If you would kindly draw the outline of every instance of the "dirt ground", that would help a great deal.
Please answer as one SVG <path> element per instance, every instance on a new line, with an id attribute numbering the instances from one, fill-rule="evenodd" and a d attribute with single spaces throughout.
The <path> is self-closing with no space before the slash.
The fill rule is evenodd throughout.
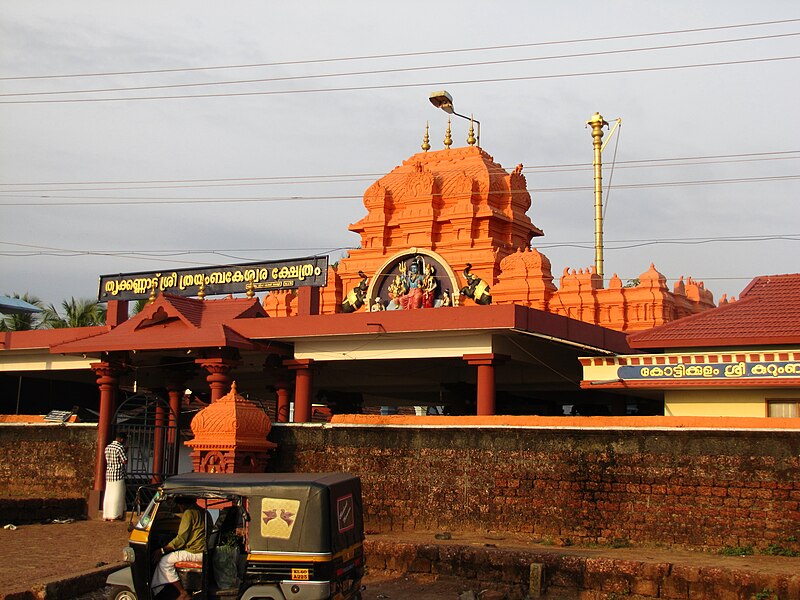
<path id="1" fill-rule="evenodd" d="M 127 523 L 97 520 L 17 526 L 16 530 L 0 529 L 0 600 L 9 593 L 30 590 L 35 583 L 85 572 L 102 565 L 119 563 L 122 559 L 122 549 L 127 543 Z M 555 548 L 549 545 L 550 550 L 562 553 L 623 558 L 661 562 L 686 563 L 696 566 L 713 566 L 746 569 L 768 573 L 782 573 L 795 574 L 800 570 L 800 559 L 758 555 L 742 557 L 730 557 L 708 553 L 636 548 Z M 413 598 L 420 600 L 457 599 L 460 592 L 470 588 L 453 578 L 411 577 L 388 577 L 381 574 L 368 574 L 364 581 L 366 587 L 364 600 L 387 600 Z M 436 540 L 431 533 L 404 533 L 401 538 L 387 535 L 368 535 L 368 539 L 402 539 L 402 541 L 516 548 L 543 548 L 534 540 L 521 536 L 453 535 L 452 539 L 444 542 Z M 102 598 L 102 594 L 90 594 L 79 600 L 94 600 Z"/>

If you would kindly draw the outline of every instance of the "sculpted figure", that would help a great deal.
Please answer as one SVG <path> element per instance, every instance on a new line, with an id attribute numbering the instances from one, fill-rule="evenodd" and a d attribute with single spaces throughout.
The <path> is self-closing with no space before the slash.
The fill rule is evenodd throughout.
<path id="1" fill-rule="evenodd" d="M 421 257 L 416 257 L 408 267 L 405 262 L 401 262 L 399 266 L 402 279 L 406 289 L 406 292 L 398 298 L 400 308 L 404 310 L 417 309 L 421 307 L 423 298 L 423 282 L 424 276 L 420 269 Z"/>
<path id="2" fill-rule="evenodd" d="M 463 272 L 467 285 L 460 290 L 460 294 L 473 299 L 477 305 L 489 305 L 492 301 L 490 290 L 490 286 L 480 278 L 470 273 L 472 265 L 468 262 Z"/>
<path id="3" fill-rule="evenodd" d="M 435 269 L 431 264 L 427 264 L 425 268 L 425 274 L 421 284 L 422 292 L 422 306 L 425 308 L 433 308 L 436 297 L 436 292 L 438 285 L 434 273 Z"/>
<path id="4" fill-rule="evenodd" d="M 368 288 L 368 277 L 363 271 L 359 271 L 358 274 L 362 278 L 358 285 L 349 291 L 345 299 L 342 303 L 342 313 L 350 313 L 354 312 L 363 306 L 365 302 L 366 293 Z"/>

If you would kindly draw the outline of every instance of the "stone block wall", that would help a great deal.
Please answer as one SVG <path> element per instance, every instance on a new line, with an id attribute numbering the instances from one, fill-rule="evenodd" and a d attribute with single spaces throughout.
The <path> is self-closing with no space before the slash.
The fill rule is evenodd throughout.
<path id="1" fill-rule="evenodd" d="M 86 498 L 93 485 L 97 424 L 6 424 L 0 426 L 0 498 Z"/>
<path id="2" fill-rule="evenodd" d="M 800 524 L 800 431 L 622 429 L 618 430 L 461 427 L 275 425 L 269 438 L 279 445 L 268 468 L 272 471 L 348 471 L 362 476 L 366 528 L 381 532 L 420 531 L 499 531 L 527 533 L 555 543 L 607 544 L 624 543 L 693 549 L 716 549 L 728 546 L 753 546 L 760 549 L 770 543 L 784 545 L 796 535 Z"/>
<path id="3" fill-rule="evenodd" d="M 369 572 L 417 576 L 446 575 L 458 578 L 466 588 L 497 590 L 508 600 L 622 600 L 731 600 L 760 598 L 787 599 L 800 598 L 800 574 L 792 574 L 789 564 L 763 572 L 712 559 L 696 561 L 691 564 L 670 562 L 663 559 L 606 556 L 577 551 L 533 549 L 492 548 L 452 543 L 417 543 L 374 540 L 368 537 L 364 547 Z M 796 559 L 777 558 L 786 561 Z"/>

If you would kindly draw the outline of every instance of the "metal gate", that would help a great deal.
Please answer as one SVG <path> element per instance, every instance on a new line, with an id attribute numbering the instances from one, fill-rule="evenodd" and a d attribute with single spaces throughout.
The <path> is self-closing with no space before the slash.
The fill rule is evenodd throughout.
<path id="1" fill-rule="evenodd" d="M 180 432 L 178 420 L 179 415 L 175 414 L 166 400 L 156 395 L 139 393 L 129 396 L 118 407 L 114 417 L 115 430 L 113 436 L 123 433 L 127 435 L 126 450 L 128 461 L 126 467 L 126 505 L 131 508 L 138 490 L 142 486 L 161 483 L 165 478 L 178 473 L 178 453 L 180 446 Z M 146 494 L 144 498 L 140 497 L 138 501 L 147 502 L 151 494 Z"/>

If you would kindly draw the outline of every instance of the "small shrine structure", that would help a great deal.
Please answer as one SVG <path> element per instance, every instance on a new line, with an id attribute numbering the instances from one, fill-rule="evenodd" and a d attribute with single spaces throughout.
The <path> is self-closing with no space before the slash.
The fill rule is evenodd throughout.
<path id="1" fill-rule="evenodd" d="M 184 443 L 192 449 L 191 456 L 194 471 L 212 473 L 265 473 L 270 452 L 278 446 L 266 439 L 272 427 L 269 417 L 265 411 L 239 394 L 233 381 L 229 393 L 217 399 L 197 413 L 190 423 L 194 438 Z"/>

